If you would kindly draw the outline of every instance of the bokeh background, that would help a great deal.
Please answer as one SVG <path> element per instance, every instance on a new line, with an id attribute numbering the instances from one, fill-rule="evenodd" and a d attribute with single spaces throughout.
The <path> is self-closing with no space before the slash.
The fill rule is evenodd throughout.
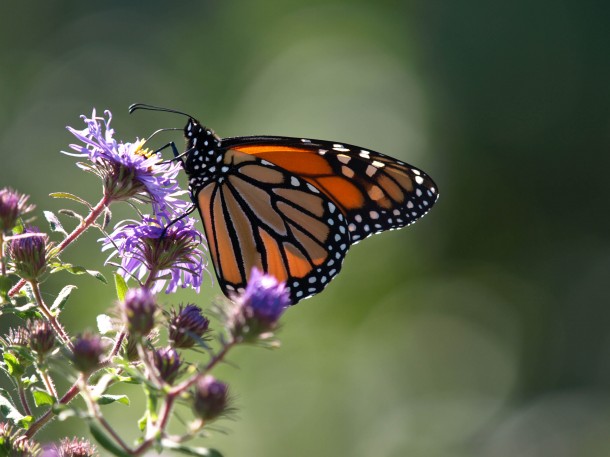
<path id="1" fill-rule="evenodd" d="M 188 111 L 224 136 L 267 134 L 333 139 L 384 152 L 422 167 L 438 181 L 441 197 L 435 209 L 414 227 L 376 237 L 352 248 L 342 273 L 325 292 L 291 309 L 284 318 L 279 351 L 239 347 L 217 374 L 230 383 L 239 409 L 236 421 L 221 421 L 203 445 L 215 446 L 227 456 L 488 457 L 604 457 L 610 455 L 610 231 L 608 171 L 610 167 L 610 16 L 606 2 L 555 0 L 497 2 L 433 0 L 389 1 L 305 0 L 108 2 L 4 2 L 0 7 L 0 183 L 30 194 L 40 210 L 65 207 L 47 194 L 65 190 L 93 200 L 100 194 L 97 180 L 77 170 L 72 159 L 59 154 L 72 140 L 64 126 L 81 127 L 80 114 L 107 108 L 113 110 L 117 135 L 127 141 L 162 127 L 182 127 L 182 118 L 160 113 L 126 114 L 129 103 L 144 102 Z M 63 320 L 72 332 L 95 326 L 95 316 L 114 302 L 113 289 L 80 277 Z M 104 258 L 92 232 L 64 255 L 65 260 L 99 268 Z M 138 401 L 129 406 L 108 406 L 108 416 L 128 439 L 137 436 Z M 167 303 L 193 301 L 205 307 L 221 292 L 208 281 L 200 295 L 190 292 L 162 298 Z M 41 440 L 86 432 L 75 420 L 45 428 Z M 44 285 L 51 298 L 71 277 L 58 275 Z M 115 207 L 115 221 L 130 214 L 127 208 Z"/>

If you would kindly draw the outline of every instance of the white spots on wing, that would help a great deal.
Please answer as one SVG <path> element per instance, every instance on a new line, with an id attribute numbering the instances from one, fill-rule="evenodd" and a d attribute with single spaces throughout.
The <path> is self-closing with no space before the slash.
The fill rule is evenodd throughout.
<path id="1" fill-rule="evenodd" d="M 358 214 L 358 216 L 357 214 L 354 218 L 356 222 L 361 223 L 362 221 L 362 216 Z"/>
<path id="2" fill-rule="evenodd" d="M 357 227 L 356 226 L 354 223 L 350 223 L 348 226 L 348 230 L 351 232 L 355 231 Z"/>
<path id="3" fill-rule="evenodd" d="M 300 141 L 304 143 L 311 143 L 311 140 L 307 139 L 301 139 Z"/>
<path id="4" fill-rule="evenodd" d="M 414 206 L 413 202 L 412 201 L 408 201 L 407 203 L 407 207 L 408 209 L 412 209 Z"/>
<path id="5" fill-rule="evenodd" d="M 318 151 L 319 155 L 323 156 L 329 151 L 324 149 L 323 149 L 319 149 Z"/>
<path id="6" fill-rule="evenodd" d="M 366 150 L 361 150 L 361 153 L 360 151 L 359 156 L 366 159 L 370 159 L 370 152 Z"/>
<path id="7" fill-rule="evenodd" d="M 351 158 L 348 156 L 344 154 L 337 154 L 337 160 L 344 164 L 348 164 L 350 162 Z"/>
<path id="8" fill-rule="evenodd" d="M 371 219 L 378 219 L 379 217 L 379 213 L 376 211 L 370 211 L 369 215 Z"/>
<path id="9" fill-rule="evenodd" d="M 424 181 L 423 177 L 420 176 L 416 176 L 415 179 L 416 183 L 421 185 Z"/>
<path id="10" fill-rule="evenodd" d="M 224 166 L 222 167 L 221 168 L 221 172 L 226 173 L 229 169 L 229 167 L 228 166 Z"/>
<path id="11" fill-rule="evenodd" d="M 394 209 L 393 212 L 393 214 L 397 216 L 400 215 L 400 210 L 396 209 Z"/>
<path id="12" fill-rule="evenodd" d="M 296 187 L 300 186 L 300 182 L 299 179 L 293 176 L 292 178 L 291 176 L 291 181 L 290 181 L 292 185 Z"/>
<path id="13" fill-rule="evenodd" d="M 419 189 L 416 189 L 416 193 L 417 197 L 421 197 L 422 196 L 422 192 L 421 189 L 417 188 Z"/>
<path id="14" fill-rule="evenodd" d="M 379 161 L 375 160 L 372 163 L 372 165 L 378 168 L 382 168 L 386 165 L 385 164 Z"/>
<path id="15" fill-rule="evenodd" d="M 411 170 L 414 174 L 419 175 L 422 173 L 420 171 L 416 169 L 413 169 Z"/>
<path id="16" fill-rule="evenodd" d="M 318 193 L 320 192 L 317 188 L 310 183 L 307 183 L 307 185 L 308 189 L 312 191 L 312 192 L 317 194 Z"/>
<path id="17" fill-rule="evenodd" d="M 333 149 L 340 152 L 348 152 L 349 150 L 350 149 L 346 148 L 341 144 L 333 144 Z"/>
<path id="18" fill-rule="evenodd" d="M 265 166 L 272 167 L 274 166 L 274 164 L 266 160 L 262 159 L 261 162 L 261 164 Z"/>
<path id="19" fill-rule="evenodd" d="M 336 206 L 332 203 L 329 202 L 328 205 L 329 211 L 332 213 L 334 213 L 336 209 Z M 342 217 L 339 217 L 339 220 L 342 220 Z"/>

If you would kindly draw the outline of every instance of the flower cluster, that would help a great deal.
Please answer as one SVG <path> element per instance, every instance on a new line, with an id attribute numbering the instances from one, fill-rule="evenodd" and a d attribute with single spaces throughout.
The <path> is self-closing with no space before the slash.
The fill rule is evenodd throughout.
<path id="1" fill-rule="evenodd" d="M 114 455 L 143 456 L 152 450 L 177 449 L 188 455 L 203 455 L 200 447 L 189 447 L 188 440 L 206 436 L 208 423 L 228 415 L 233 410 L 228 385 L 211 375 L 233 347 L 243 343 L 267 343 L 289 303 L 289 293 L 284 284 L 254 268 L 250 274 L 248 284 L 242 293 L 221 304 L 219 331 L 215 331 L 201 307 L 193 303 L 166 307 L 155 294 L 162 292 L 172 293 L 181 288 L 200 289 L 206 268 L 204 237 L 195 227 L 196 220 L 186 216 L 186 202 L 177 199 L 181 192 L 176 181 L 179 165 L 171 162 L 163 163 L 157 154 L 144 149 L 144 140 L 125 143 L 115 140 L 109 111 L 100 119 L 93 110 L 91 118 L 84 117 L 86 128 L 82 130 L 68 129 L 81 143 L 70 145 L 76 156 L 86 159 L 79 167 L 99 175 L 104 186 L 99 204 L 91 204 L 72 194 L 56 194 L 85 205 L 89 213 L 81 216 L 71 209 L 60 212 L 80 220 L 69 234 L 55 214 L 45 211 L 52 233 L 48 235 L 28 225 L 24 219 L 34 209 L 26 196 L 8 188 L 0 189 L 0 296 L 3 312 L 23 321 L 0 337 L 0 362 L 3 372 L 12 378 L 14 389 L 11 393 L 0 388 L 0 403 L 3 415 L 0 424 L 0 455 L 48 457 L 70 456 L 91 457 L 100 455 L 94 445 L 82 438 L 65 438 L 42 446 L 34 440 L 37 434 L 49 421 L 65 416 L 86 418 L 96 440 Z M 98 316 L 98 332 L 86 330 L 73 338 L 59 321 L 68 310 L 82 310 L 77 302 L 64 306 L 75 286 L 67 284 L 48 305 L 49 291 L 43 289 L 45 278 L 59 272 L 93 276 L 107 283 L 101 272 L 62 261 L 64 249 L 75 242 L 85 230 L 95 226 L 104 232 L 110 216 L 109 205 L 121 201 L 150 205 L 150 213 L 138 211 L 138 220 L 119 221 L 112 232 L 102 239 L 101 251 L 111 251 L 105 265 L 115 265 L 116 302 L 113 312 Z M 116 393 L 126 385 L 140 385 L 147 398 L 143 419 L 138 425 L 143 433 L 134 444 L 127 443 L 104 416 L 104 406 L 109 403 L 128 403 L 127 397 Z M 168 431 L 178 402 L 187 403 L 192 411 L 192 418 L 181 435 Z M 58 373 L 75 384 L 60 392 L 53 378 Z M 220 455 L 210 449 L 204 455 Z M 72 402 L 79 395 L 85 402 Z M 188 351 L 197 352 L 196 357 L 189 357 Z M 64 236 L 57 242 L 51 238 L 56 236 Z"/>

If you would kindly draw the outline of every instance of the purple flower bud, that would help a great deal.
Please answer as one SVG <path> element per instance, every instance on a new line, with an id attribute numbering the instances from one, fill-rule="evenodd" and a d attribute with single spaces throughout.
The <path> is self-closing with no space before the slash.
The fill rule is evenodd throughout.
<path id="1" fill-rule="evenodd" d="M 246 290 L 236 299 L 236 303 L 227 323 L 230 331 L 235 338 L 245 341 L 252 342 L 262 335 L 275 329 L 279 319 L 290 303 L 289 292 L 286 288 L 284 283 L 278 281 L 275 277 L 263 273 L 256 268 L 253 268 Z"/>
<path id="2" fill-rule="evenodd" d="M 30 335 L 29 345 L 31 349 L 38 353 L 40 358 L 52 350 L 55 343 L 55 334 L 48 321 L 36 320 L 28 322 L 28 327 Z"/>
<path id="3" fill-rule="evenodd" d="M 121 305 L 123 320 L 126 323 L 129 334 L 136 336 L 144 336 L 148 334 L 154 326 L 157 307 L 155 297 L 148 288 L 134 288 L 127 291 L 125 298 Z"/>
<path id="4" fill-rule="evenodd" d="M 228 385 L 217 380 L 213 376 L 207 375 L 199 378 L 195 385 L 193 408 L 196 415 L 205 421 L 209 421 L 215 419 L 226 411 L 229 402 L 228 393 Z"/>
<path id="5" fill-rule="evenodd" d="M 29 457 L 37 455 L 40 450 L 39 444 L 32 440 L 27 440 L 19 430 L 14 430 L 10 424 L 4 422 L 0 422 L 0 456 L 21 457 Z"/>
<path id="6" fill-rule="evenodd" d="M 179 312 L 172 308 L 169 321 L 169 339 L 172 346 L 176 348 L 189 348 L 193 346 L 202 339 L 203 335 L 208 331 L 209 321 L 206 317 L 202 315 L 202 309 L 193 304 L 184 307 L 180 306 Z"/>
<path id="7" fill-rule="evenodd" d="M 0 233 L 10 233 L 13 228 L 17 225 L 18 219 L 34 209 L 35 206 L 27 203 L 29 196 L 17 192 L 9 188 L 2 188 L 0 191 Z"/>
<path id="8" fill-rule="evenodd" d="M 178 375 L 182 364 L 179 353 L 175 349 L 170 347 L 166 347 L 154 351 L 153 356 L 155 367 L 157 368 L 159 375 L 166 383 L 171 384 L 174 382 Z"/>
<path id="9" fill-rule="evenodd" d="M 105 345 L 100 336 L 89 332 L 85 332 L 77 337 L 74 343 L 72 358 L 72 361 L 75 367 L 80 371 L 84 373 L 90 373 L 99 367 L 102 361 L 105 350 Z"/>
<path id="10" fill-rule="evenodd" d="M 23 234 L 13 236 L 8 243 L 8 254 L 17 275 L 26 280 L 35 281 L 46 271 L 46 243 L 48 238 L 46 234 L 37 232 L 35 228 L 29 228 Z"/>

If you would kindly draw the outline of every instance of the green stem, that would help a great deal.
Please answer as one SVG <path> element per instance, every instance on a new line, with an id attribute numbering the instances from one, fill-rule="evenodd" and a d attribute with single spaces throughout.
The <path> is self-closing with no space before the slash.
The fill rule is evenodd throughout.
<path id="1" fill-rule="evenodd" d="M 45 316 L 55 331 L 58 337 L 73 351 L 73 346 L 68 335 L 58 320 L 49 309 L 42 298 L 38 282 L 34 281 L 30 281 L 30 284 L 33 290 L 34 295 L 39 308 Z"/>

